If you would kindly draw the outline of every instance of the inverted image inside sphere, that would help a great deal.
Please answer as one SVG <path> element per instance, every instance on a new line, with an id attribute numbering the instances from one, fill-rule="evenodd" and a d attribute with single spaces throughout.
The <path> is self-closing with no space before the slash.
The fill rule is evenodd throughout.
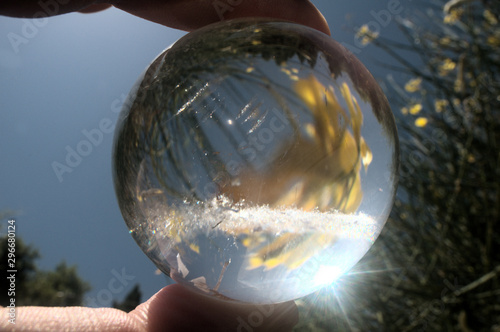
<path id="1" fill-rule="evenodd" d="M 122 214 L 135 240 L 158 267 L 176 281 L 201 292 L 222 298 L 257 303 L 277 303 L 304 296 L 332 283 L 361 259 L 380 233 L 392 205 L 397 181 L 398 143 L 393 117 L 383 92 L 363 65 L 343 47 L 318 31 L 296 24 L 258 19 L 246 19 L 219 23 L 188 34 L 159 56 L 150 66 L 131 92 L 120 117 L 114 144 L 114 176 L 116 193 Z"/>

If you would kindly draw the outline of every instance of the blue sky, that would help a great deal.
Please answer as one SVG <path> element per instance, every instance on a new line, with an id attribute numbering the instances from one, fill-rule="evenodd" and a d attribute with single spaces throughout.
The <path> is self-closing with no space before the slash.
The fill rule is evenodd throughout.
<path id="1" fill-rule="evenodd" d="M 90 146 L 85 146 L 86 134 L 100 127 L 107 129 L 117 121 L 117 108 L 140 74 L 161 51 L 185 33 L 149 22 L 115 9 L 111 9 L 100 13 L 89 15 L 75 13 L 37 21 L 0 17 L 0 209 L 16 210 L 17 235 L 38 248 L 42 256 L 38 263 L 41 268 L 51 269 L 64 259 L 69 264 L 77 264 L 80 275 L 93 286 L 86 303 L 90 305 L 106 306 L 110 304 L 109 294 L 120 300 L 138 281 L 146 299 L 167 283 L 166 276 L 155 274 L 156 268 L 141 251 L 129 235 L 119 211 L 114 192 L 111 173 L 111 149 L 113 134 L 108 130 Z M 331 27 L 333 39 L 354 46 L 354 34 L 348 27 L 378 21 L 373 14 L 387 9 L 396 0 L 382 1 L 357 0 L 341 1 L 313 1 L 324 14 Z M 69 151 L 79 148 L 89 150 L 81 160 L 75 160 L 71 171 L 57 175 L 53 168 L 54 162 L 64 164 Z M 378 56 L 373 47 L 359 48 L 358 56 L 379 78 L 386 74 L 371 61 Z M 381 36 L 392 36 L 396 29 L 395 20 L 378 22 Z M 401 9 L 408 10 L 412 0 L 400 0 Z M 124 286 L 117 290 L 116 279 Z"/>

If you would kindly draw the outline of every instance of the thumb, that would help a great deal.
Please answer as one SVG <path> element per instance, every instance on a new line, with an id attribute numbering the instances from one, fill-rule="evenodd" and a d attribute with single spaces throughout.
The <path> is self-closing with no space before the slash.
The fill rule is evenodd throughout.
<path id="1" fill-rule="evenodd" d="M 231 301 L 225 301 L 194 292 L 178 284 L 165 287 L 146 302 L 142 304 L 129 314 L 133 316 L 135 320 L 139 320 L 142 326 L 146 326 L 146 331 L 230 331 L 291 331 L 294 325 L 298 324 L 298 309 L 293 301 L 274 305 L 256 305 Z"/>

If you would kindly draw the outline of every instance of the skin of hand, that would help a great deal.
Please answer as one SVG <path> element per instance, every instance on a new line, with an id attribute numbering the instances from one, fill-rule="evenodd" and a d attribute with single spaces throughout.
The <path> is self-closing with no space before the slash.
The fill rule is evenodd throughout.
<path id="1" fill-rule="evenodd" d="M 243 17 L 268 17 L 286 20 L 309 26 L 330 35 L 328 24 L 317 8 L 307 0 L 222 0 L 218 1 L 210 0 L 118 0 L 105 1 L 85 0 L 1 0 L 0 5 L 0 15 L 16 17 L 34 17 L 50 16 L 77 11 L 84 12 L 95 12 L 113 6 L 136 16 L 170 27 L 187 31 L 191 31 L 206 25 L 228 19 Z"/>
<path id="2" fill-rule="evenodd" d="M 291 330 L 298 321 L 298 311 L 294 302 L 290 302 L 273 305 L 254 305 L 218 300 L 192 291 L 178 284 L 165 287 L 147 301 L 128 314 L 120 310 L 109 308 L 61 307 L 16 307 L 16 324 L 9 323 L 9 308 L 3 308 L 0 312 L 0 331 L 45 331 L 130 332 L 177 331 L 270 331 L 282 332 Z"/>
<path id="3" fill-rule="evenodd" d="M 9 323 L 9 308 L 3 308 L 0 312 L 0 331 L 97 331 L 101 332 L 112 331 L 116 332 L 131 331 L 290 331 L 298 321 L 298 311 L 294 301 L 273 305 L 255 305 L 223 301 L 193 292 L 179 285 L 171 285 L 164 288 L 144 303 L 128 314 L 120 310 L 109 308 L 63 307 L 16 307 L 16 325 Z M 113 6 L 134 15 L 172 28 L 191 31 L 206 25 L 224 20 L 245 17 L 267 17 L 281 19 L 298 23 L 312 27 L 329 35 L 330 30 L 323 16 L 308 0 L 221 0 L 222 7 L 216 8 L 213 0 L 118 0 L 105 2 L 90 0 L 1 0 L 0 5 L 0 15 L 29 18 L 51 16 L 78 11 L 82 13 L 93 13 Z"/>

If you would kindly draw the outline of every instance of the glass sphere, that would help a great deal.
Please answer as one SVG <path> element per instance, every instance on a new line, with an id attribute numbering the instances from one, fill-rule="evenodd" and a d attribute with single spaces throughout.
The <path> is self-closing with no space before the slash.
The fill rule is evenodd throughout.
<path id="1" fill-rule="evenodd" d="M 115 136 L 113 163 L 115 188 L 120 208 L 132 236 L 157 267 L 177 282 L 209 295 L 221 298 L 256 303 L 277 303 L 302 297 L 332 283 L 359 261 L 372 245 L 386 221 L 392 205 L 397 182 L 398 142 L 394 119 L 382 90 L 364 66 L 348 51 L 325 34 L 298 24 L 260 19 L 245 19 L 217 23 L 187 34 L 155 59 L 132 90 L 121 114 Z"/>

